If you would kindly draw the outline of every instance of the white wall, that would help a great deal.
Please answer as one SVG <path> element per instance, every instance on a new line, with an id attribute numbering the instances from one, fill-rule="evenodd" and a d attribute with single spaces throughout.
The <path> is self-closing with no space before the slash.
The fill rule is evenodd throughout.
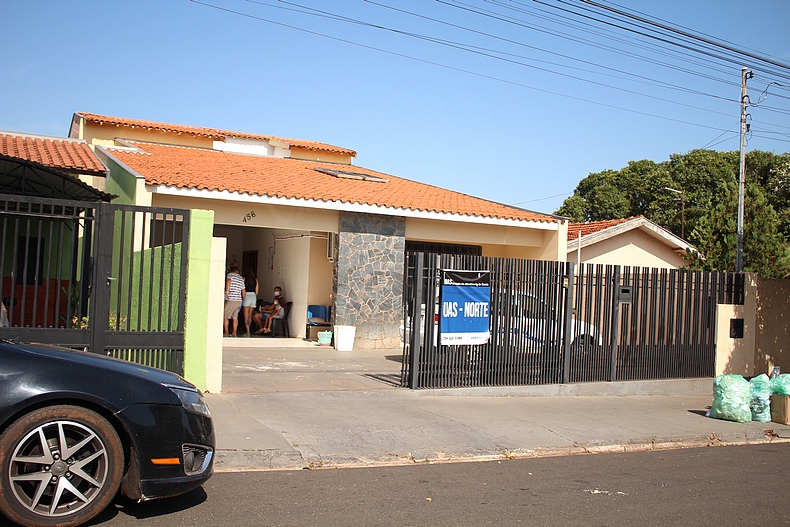
<path id="1" fill-rule="evenodd" d="M 213 393 L 220 393 L 222 386 L 222 318 L 224 314 L 224 296 L 225 278 L 227 270 L 225 266 L 226 240 L 222 238 L 214 238 L 212 241 L 210 263 L 209 292 L 208 321 L 216 320 L 216 327 L 207 328 L 206 363 L 206 391 Z"/>
<path id="2" fill-rule="evenodd" d="M 304 326 L 306 322 L 306 314 L 309 284 L 310 264 L 310 237 L 299 237 L 307 232 L 295 231 L 275 230 L 274 255 L 273 285 L 281 285 L 286 300 L 293 303 L 289 317 L 291 337 L 304 336 Z"/>
<path id="3" fill-rule="evenodd" d="M 271 146 L 268 141 L 246 139 L 240 138 L 226 137 L 224 141 L 213 141 L 213 147 L 215 150 L 264 156 L 270 156 L 274 154 L 274 147 Z M 288 156 L 279 156 L 283 158 Z"/>

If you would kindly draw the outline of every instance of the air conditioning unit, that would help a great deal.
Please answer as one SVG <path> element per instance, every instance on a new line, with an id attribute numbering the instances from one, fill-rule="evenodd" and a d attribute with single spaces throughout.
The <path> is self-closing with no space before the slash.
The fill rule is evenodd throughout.
<path id="1" fill-rule="evenodd" d="M 337 233 L 327 233 L 327 260 L 334 262 L 335 249 L 337 245 Z"/>

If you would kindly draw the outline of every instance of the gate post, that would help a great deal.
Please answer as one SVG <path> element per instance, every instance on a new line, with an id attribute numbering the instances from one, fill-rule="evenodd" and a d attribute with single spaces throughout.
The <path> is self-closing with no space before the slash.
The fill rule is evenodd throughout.
<path id="1" fill-rule="evenodd" d="M 563 286 L 565 293 L 565 302 L 562 325 L 563 364 L 562 383 L 566 385 L 569 381 L 570 359 L 570 343 L 572 339 L 571 328 L 572 317 L 575 311 L 575 302 L 576 298 L 575 291 L 575 286 L 574 263 L 568 261 L 565 268 L 567 272 L 563 278 Z"/>
<path id="2" fill-rule="evenodd" d="M 202 390 L 214 393 L 222 392 L 222 335 L 219 322 L 222 318 L 225 269 L 226 239 L 213 237 L 214 212 L 205 210 L 191 210 L 188 236 L 186 285 L 183 371 L 184 377 Z"/>
<path id="3" fill-rule="evenodd" d="M 612 296 L 613 300 L 612 319 L 612 337 L 611 339 L 612 347 L 610 369 L 610 381 L 617 381 L 617 360 L 619 340 L 620 316 L 620 298 L 619 291 L 621 266 L 615 266 L 612 282 Z"/>
<path id="4" fill-rule="evenodd" d="M 410 389 L 417 389 L 419 372 L 420 334 L 421 303 L 423 292 L 423 277 L 424 253 L 418 251 L 415 255 L 414 285 L 412 289 L 414 292 L 412 299 L 411 320 L 409 321 L 410 329 L 410 355 L 409 359 Z"/>
<path id="5" fill-rule="evenodd" d="M 96 229 L 96 235 L 94 241 L 94 255 L 92 268 L 89 325 L 90 342 L 89 352 L 104 355 L 105 332 L 108 328 L 109 322 L 110 294 L 112 275 L 111 277 L 114 221 L 114 208 L 108 203 L 101 202 L 97 208 Z"/>

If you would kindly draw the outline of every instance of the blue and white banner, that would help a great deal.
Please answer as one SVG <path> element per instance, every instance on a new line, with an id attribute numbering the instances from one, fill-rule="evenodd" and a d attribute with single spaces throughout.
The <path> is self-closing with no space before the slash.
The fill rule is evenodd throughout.
<path id="1" fill-rule="evenodd" d="M 486 344 L 490 338 L 490 271 L 471 271 L 443 270 L 440 292 L 440 310 L 439 314 L 440 344 L 446 345 Z"/>

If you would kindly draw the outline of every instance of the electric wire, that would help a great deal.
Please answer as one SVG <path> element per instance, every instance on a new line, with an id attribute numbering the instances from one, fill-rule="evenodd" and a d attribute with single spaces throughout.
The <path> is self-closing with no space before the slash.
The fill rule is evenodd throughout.
<path id="1" fill-rule="evenodd" d="M 322 33 L 282 22 L 272 20 L 198 0 L 190 0 L 190 2 L 231 14 L 269 23 L 294 30 L 375 51 L 462 73 L 548 94 L 612 109 L 642 115 L 680 124 L 684 124 L 707 129 L 721 131 L 721 128 L 704 124 L 628 108 L 545 89 L 506 79 L 444 64 L 385 49 Z"/>
<path id="2" fill-rule="evenodd" d="M 472 28 L 401 9 L 371 0 L 365 0 L 367 3 L 413 16 L 497 40 L 505 43 L 524 47 L 570 60 L 583 63 L 596 68 L 617 73 L 619 75 L 610 75 L 602 72 L 534 58 L 504 51 L 397 29 L 348 17 L 283 0 L 279 2 L 300 8 L 292 9 L 253 0 L 246 0 L 250 3 L 290 10 L 297 13 L 314 15 L 341 22 L 355 24 L 393 33 L 456 49 L 463 52 L 476 54 L 483 57 L 507 62 L 518 66 L 531 68 L 587 83 L 665 102 L 725 115 L 731 114 L 694 106 L 597 81 L 546 68 L 542 68 L 516 59 L 546 64 L 559 68 L 569 69 L 595 75 L 604 75 L 614 79 L 633 81 L 660 88 L 667 88 L 696 95 L 701 95 L 731 102 L 738 102 L 734 99 L 696 90 L 687 89 L 679 85 L 640 75 L 594 62 L 587 61 L 488 33 Z M 684 124 L 721 131 L 720 128 L 690 121 L 674 118 L 565 94 L 462 68 L 338 37 L 296 26 L 196 0 L 191 2 L 240 16 L 251 18 L 345 43 L 474 76 L 596 105 Z M 765 136 L 758 133 L 757 137 L 778 141 L 787 141 L 781 137 L 788 135 L 780 132 L 760 130 Z M 770 79 L 770 75 L 763 75 L 762 80 L 768 82 L 761 99 L 766 97 L 770 86 L 774 85 L 784 90 L 789 86 Z M 790 111 L 778 107 L 761 105 L 761 109 L 779 114 L 790 115 Z M 647 31 L 632 30 L 648 38 L 655 38 Z M 790 99 L 786 96 L 772 92 L 770 96 L 784 99 Z M 502 5 L 502 1 L 492 0 L 484 0 L 488 3 Z M 561 9 L 577 15 L 573 10 L 548 6 L 554 9 Z M 518 23 L 504 17 L 500 15 L 499 19 L 512 23 Z M 479 15 L 477 9 L 462 8 Z M 775 127 L 790 128 L 782 125 L 765 123 Z M 620 29 L 622 24 L 606 23 Z M 724 61 L 729 60 L 724 55 L 716 54 Z M 598 4 L 587 0 L 581 0 L 586 4 Z M 722 81 L 722 79 L 710 76 L 710 80 Z M 549 5 L 539 0 L 533 0 L 538 4 Z M 787 67 L 776 61 L 771 61 L 776 65 Z M 442 0 L 438 3 L 452 5 Z M 569 2 L 558 0 L 566 6 Z M 671 39 L 661 38 L 661 43 Z M 588 16 L 589 19 L 598 20 L 593 16 Z M 759 105 L 764 101 L 761 100 L 753 106 Z M 487 13 L 482 13 L 486 16 L 493 17 Z M 690 49 L 698 53 L 699 49 Z M 732 46 L 726 45 L 730 48 L 737 49 Z"/>

